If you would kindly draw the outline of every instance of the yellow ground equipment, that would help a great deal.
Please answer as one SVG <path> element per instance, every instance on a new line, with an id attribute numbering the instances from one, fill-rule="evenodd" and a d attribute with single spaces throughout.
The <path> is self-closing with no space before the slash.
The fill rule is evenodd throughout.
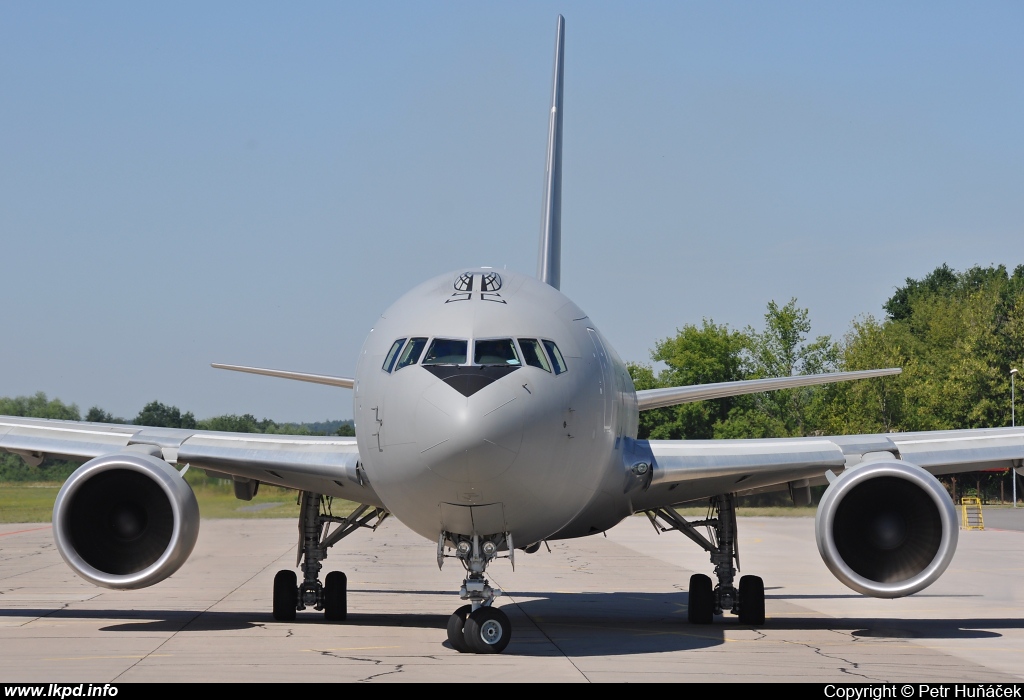
<path id="1" fill-rule="evenodd" d="M 962 523 L 962 528 L 966 530 L 984 530 L 981 500 L 976 497 L 961 497 Z"/>

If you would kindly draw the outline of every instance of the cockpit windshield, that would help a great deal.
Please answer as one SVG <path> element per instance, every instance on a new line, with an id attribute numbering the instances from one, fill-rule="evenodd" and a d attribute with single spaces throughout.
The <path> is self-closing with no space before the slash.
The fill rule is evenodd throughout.
<path id="1" fill-rule="evenodd" d="M 413 337 L 409 342 L 402 354 L 400 359 L 395 369 L 396 371 L 406 366 L 415 364 L 418 360 L 427 341 L 427 338 L 417 337 Z"/>
<path id="2" fill-rule="evenodd" d="M 545 371 L 550 372 L 551 370 L 543 350 L 541 347 L 540 342 L 536 339 L 519 338 L 519 344 L 522 350 L 525 363 L 529 366 L 536 367 Z"/>
<path id="3" fill-rule="evenodd" d="M 474 344 L 474 364 L 482 365 L 519 366 L 520 362 L 513 342 L 511 338 L 476 340 Z"/>
<path id="4" fill-rule="evenodd" d="M 558 375 L 567 371 L 567 367 L 563 358 L 557 346 L 553 341 L 543 340 L 544 345 L 550 354 L 552 362 L 554 366 L 554 373 Z"/>
<path id="5" fill-rule="evenodd" d="M 383 370 L 390 373 L 392 370 L 399 351 L 405 341 L 405 338 L 400 338 L 395 341 L 391 347 L 382 366 Z"/>
<path id="6" fill-rule="evenodd" d="M 467 358 L 468 341 L 455 339 L 435 338 L 432 342 L 423 360 L 423 365 L 459 365 L 466 364 Z"/>
<path id="7" fill-rule="evenodd" d="M 530 366 L 559 375 L 567 370 L 565 362 L 555 343 L 549 340 L 530 338 L 498 338 L 494 339 L 478 339 L 473 342 L 472 364 L 485 367 L 511 367 Z M 400 338 L 394 341 L 381 368 L 389 373 L 420 362 L 422 356 L 422 365 L 468 365 L 469 341 L 465 339 L 413 337 L 407 340 Z"/>

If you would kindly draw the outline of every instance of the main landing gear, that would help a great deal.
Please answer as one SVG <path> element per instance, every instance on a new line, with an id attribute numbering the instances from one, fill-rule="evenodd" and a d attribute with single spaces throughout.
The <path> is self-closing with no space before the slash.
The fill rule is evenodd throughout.
<path id="1" fill-rule="evenodd" d="M 501 653 L 511 640 L 511 624 L 507 616 L 501 609 L 492 607 L 493 600 L 501 595 L 501 591 L 490 586 L 485 576 L 486 566 L 496 558 L 500 546 L 506 545 L 514 567 L 514 551 L 511 535 L 507 533 L 482 538 L 476 534 L 470 537 L 441 532 L 438 543 L 438 566 L 442 565 L 445 557 L 444 548 L 449 541 L 454 546 L 455 554 L 466 570 L 467 575 L 460 590 L 460 598 L 470 601 L 458 609 L 449 618 L 447 629 L 449 644 L 459 652 L 484 654 Z"/>
<path id="2" fill-rule="evenodd" d="M 710 624 L 715 616 L 727 610 L 739 617 L 742 625 L 763 625 L 765 620 L 764 584 L 760 577 L 747 575 L 740 578 L 738 590 L 733 583 L 739 564 L 735 508 L 732 493 L 711 498 L 708 517 L 702 521 L 688 522 L 674 508 L 664 507 L 646 513 L 659 533 L 676 529 L 708 552 L 719 584 L 713 587 L 711 578 L 703 574 L 693 574 L 689 581 L 688 618 L 692 624 Z M 706 526 L 708 533 L 707 538 L 695 529 Z"/>
<path id="3" fill-rule="evenodd" d="M 300 505 L 298 554 L 296 565 L 301 566 L 303 581 L 299 584 L 294 570 L 281 570 L 275 576 L 273 588 L 273 618 L 279 621 L 292 621 L 296 619 L 296 611 L 310 607 L 323 612 L 327 621 L 344 621 L 347 616 L 347 579 L 345 574 L 337 571 L 328 573 L 323 584 L 319 579 L 321 561 L 327 557 L 327 549 L 362 527 L 374 529 L 388 516 L 387 511 L 365 505 L 358 506 L 348 517 L 334 516 L 331 512 L 332 498 L 309 492 L 301 492 L 299 499 Z M 332 523 L 337 524 L 333 531 L 329 532 Z"/>

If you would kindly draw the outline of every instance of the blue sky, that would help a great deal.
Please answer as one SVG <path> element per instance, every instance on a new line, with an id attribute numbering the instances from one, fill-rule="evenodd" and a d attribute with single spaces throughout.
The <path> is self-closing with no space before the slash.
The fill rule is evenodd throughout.
<path id="1" fill-rule="evenodd" d="M 153 398 L 205 415 L 249 412 L 283 421 L 351 417 L 349 391 L 212 371 L 211 360 L 351 375 L 363 340 L 379 314 L 404 291 L 430 276 L 472 264 L 535 271 L 555 16 L 566 15 L 562 290 L 586 310 L 624 359 L 644 361 L 655 341 L 705 317 L 737 327 L 760 323 L 767 301 L 794 298 L 810 309 L 814 332 L 840 337 L 858 314 L 878 314 L 896 285 L 946 262 L 954 267 L 1024 263 L 1024 5 L 1017 3 L 620 2 L 388 3 L 32 3 L 0 3 L 0 250 L 3 254 L 0 395 L 47 394 L 130 417 Z"/>

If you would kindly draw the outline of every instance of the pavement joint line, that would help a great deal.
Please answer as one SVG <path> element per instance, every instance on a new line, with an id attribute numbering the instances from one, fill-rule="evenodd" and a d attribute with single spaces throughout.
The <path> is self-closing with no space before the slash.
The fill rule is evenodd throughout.
<path id="1" fill-rule="evenodd" d="M 0 533 L 0 537 L 15 535 L 38 531 L 52 528 L 52 525 L 48 525 L 41 527 L 28 529 L 10 532 Z"/>
<path id="2" fill-rule="evenodd" d="M 173 657 L 173 654 L 149 654 L 147 655 L 113 655 L 93 656 L 71 657 L 54 657 L 41 659 L 45 661 L 67 661 L 90 660 L 128 659 L 140 659 L 148 656 L 157 657 Z"/>
<path id="3" fill-rule="evenodd" d="M 547 640 L 579 673 L 583 679 L 589 683 L 593 682 L 579 666 L 558 644 L 554 639 L 537 624 L 527 611 L 523 610 L 513 596 L 506 594 L 506 596 L 510 601 L 534 626 Z"/>
<path id="4" fill-rule="evenodd" d="M 39 567 L 41 568 L 24 570 L 16 572 L 4 578 L 0 579 L 0 581 L 6 581 L 9 579 L 31 574 L 48 569 L 54 568 L 66 570 L 67 569 L 66 564 L 62 566 L 63 562 L 60 564 L 55 563 L 48 565 Z"/>
<path id="5" fill-rule="evenodd" d="M 113 678 L 111 682 L 116 682 L 123 676 L 141 663 L 144 659 L 159 656 L 155 653 L 168 643 L 197 619 L 254 579 L 276 563 L 287 551 L 255 572 L 249 577 L 219 598 L 213 601 L 204 609 L 198 612 L 185 621 L 179 628 L 166 638 L 150 652 L 141 657 L 137 661 L 126 668 Z"/>

